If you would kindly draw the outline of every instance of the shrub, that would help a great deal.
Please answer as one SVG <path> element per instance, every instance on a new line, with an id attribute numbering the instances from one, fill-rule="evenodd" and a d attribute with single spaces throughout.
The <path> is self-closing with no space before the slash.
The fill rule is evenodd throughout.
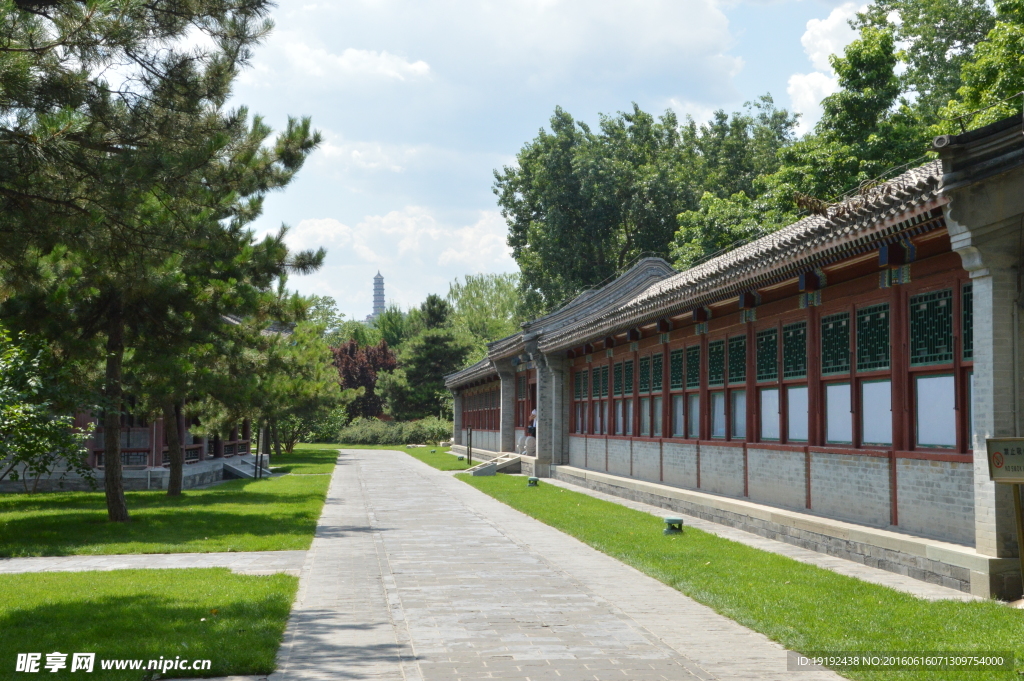
<path id="1" fill-rule="evenodd" d="M 378 444 L 383 445 L 432 443 L 450 439 L 453 426 L 452 422 L 434 417 L 406 422 L 386 422 L 375 419 L 357 418 L 339 432 L 339 442 L 346 444 Z"/>

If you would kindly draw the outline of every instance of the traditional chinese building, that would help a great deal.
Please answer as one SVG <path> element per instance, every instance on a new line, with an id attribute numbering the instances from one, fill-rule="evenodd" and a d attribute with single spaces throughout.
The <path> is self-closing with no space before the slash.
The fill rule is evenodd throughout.
<path id="1" fill-rule="evenodd" d="M 518 334 L 491 344 L 488 359 L 446 378 L 455 396 L 455 442 L 460 446 L 472 426 L 475 457 L 514 451 L 532 408 L 538 411 L 536 457 L 524 457 L 523 470 L 654 504 L 980 595 L 1017 596 L 1021 592 L 1011 494 L 988 479 L 985 438 L 1021 435 L 1021 281 L 1018 270 L 1024 245 L 1024 138 L 1019 117 L 933 143 L 941 158 L 849 197 L 819 214 L 680 273 L 660 259 L 644 259 L 616 280 L 527 325 Z"/>

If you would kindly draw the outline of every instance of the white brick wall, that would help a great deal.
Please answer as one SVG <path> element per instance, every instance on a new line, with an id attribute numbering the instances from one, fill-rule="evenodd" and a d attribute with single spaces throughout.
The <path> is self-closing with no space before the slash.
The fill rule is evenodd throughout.
<path id="1" fill-rule="evenodd" d="M 661 446 L 658 442 L 637 441 L 633 443 L 633 477 L 658 483 L 660 476 L 660 454 Z"/>
<path id="2" fill-rule="evenodd" d="M 587 468 L 586 459 L 587 441 L 585 437 L 577 436 L 569 436 L 570 459 L 569 464 L 574 467 L 581 468 Z"/>
<path id="3" fill-rule="evenodd" d="M 722 447 L 702 444 L 700 448 L 700 472 L 701 490 L 737 497 L 742 497 L 744 492 L 744 478 L 743 449 L 736 447 Z"/>
<path id="4" fill-rule="evenodd" d="M 890 526 L 890 507 L 889 458 L 855 455 L 811 453 L 811 510 L 826 516 L 881 527 Z"/>
<path id="5" fill-rule="evenodd" d="M 671 485 L 692 489 L 697 489 L 697 445 L 665 442 L 663 446 L 663 467 L 664 483 Z"/>
<path id="6" fill-rule="evenodd" d="M 612 474 L 628 477 L 630 473 L 631 441 L 622 439 L 610 439 L 607 441 L 608 453 L 608 472 Z"/>
<path id="7" fill-rule="evenodd" d="M 748 488 L 749 498 L 753 501 L 799 510 L 806 509 L 806 493 L 805 456 L 803 452 L 780 451 L 756 449 L 751 446 L 748 450 Z"/>
<path id="8" fill-rule="evenodd" d="M 974 477 L 973 464 L 909 459 L 897 459 L 897 470 L 898 524 L 904 530 L 918 534 L 974 546 Z"/>

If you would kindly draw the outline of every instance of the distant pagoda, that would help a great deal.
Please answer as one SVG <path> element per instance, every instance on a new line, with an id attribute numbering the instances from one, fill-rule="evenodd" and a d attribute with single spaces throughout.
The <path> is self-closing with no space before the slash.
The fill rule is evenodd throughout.
<path id="1" fill-rule="evenodd" d="M 375 321 L 385 310 L 384 278 L 379 271 L 374 277 L 373 313 L 367 317 L 366 321 L 369 322 Z"/>

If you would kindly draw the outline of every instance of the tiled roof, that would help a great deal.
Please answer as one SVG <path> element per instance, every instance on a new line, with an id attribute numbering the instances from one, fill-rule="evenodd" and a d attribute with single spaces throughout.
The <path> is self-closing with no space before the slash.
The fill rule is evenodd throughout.
<path id="1" fill-rule="evenodd" d="M 778 231 L 652 285 L 632 299 L 542 337 L 538 344 L 544 353 L 567 348 L 609 333 L 653 320 L 663 315 L 719 301 L 743 291 L 796 276 L 800 272 L 850 253 L 866 243 L 876 241 L 905 228 L 907 220 L 923 219 L 921 213 L 945 201 L 939 197 L 941 166 L 939 161 L 932 161 L 830 207 L 828 215 L 811 215 Z"/>
<path id="2" fill-rule="evenodd" d="M 506 358 L 523 352 L 527 343 L 536 338 L 542 339 L 564 327 L 573 325 L 589 318 L 607 308 L 614 307 L 631 298 L 648 287 L 653 282 L 662 280 L 675 274 L 675 270 L 663 258 L 647 257 L 640 260 L 621 275 L 602 287 L 585 291 L 564 306 L 548 314 L 524 324 L 522 333 L 497 341 L 489 346 L 489 357 L 494 360 Z"/>
<path id="3" fill-rule="evenodd" d="M 489 359 L 486 358 L 466 368 L 454 373 L 445 376 L 445 385 L 449 388 L 455 387 L 490 377 L 497 377 L 497 371 L 494 367 Z"/>

